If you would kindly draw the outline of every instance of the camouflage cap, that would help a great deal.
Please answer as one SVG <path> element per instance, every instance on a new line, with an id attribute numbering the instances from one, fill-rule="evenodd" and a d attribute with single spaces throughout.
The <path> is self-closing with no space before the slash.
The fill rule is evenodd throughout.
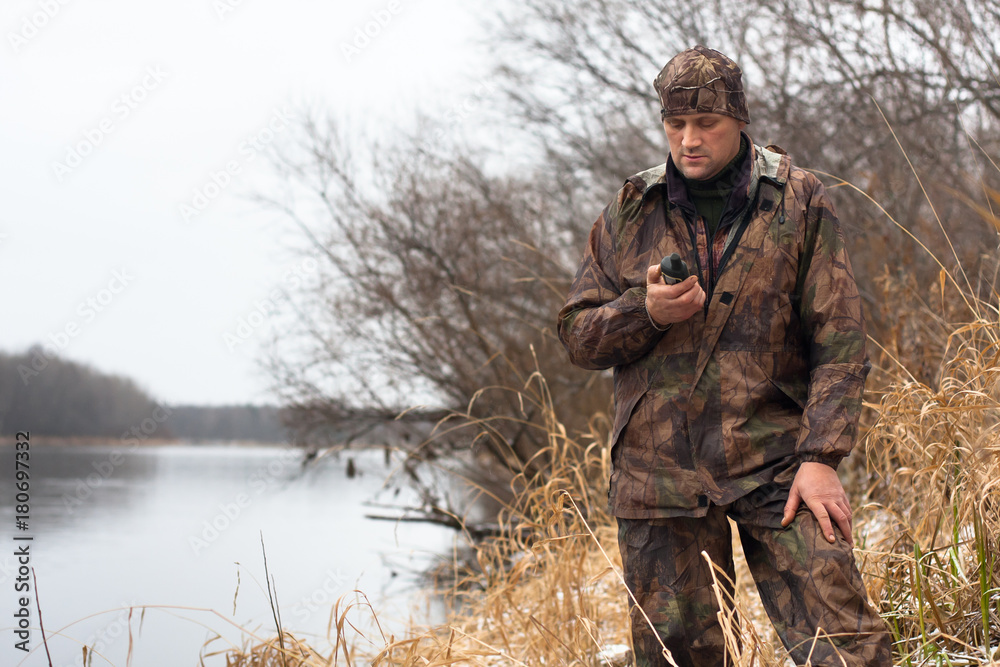
<path id="1" fill-rule="evenodd" d="M 661 116 L 665 118 L 676 115 L 700 113 L 716 113 L 730 116 L 747 123 L 751 122 L 742 83 L 742 71 L 736 63 L 720 52 L 698 45 L 678 54 L 667 63 L 657 76 L 653 84 L 662 105 Z"/>

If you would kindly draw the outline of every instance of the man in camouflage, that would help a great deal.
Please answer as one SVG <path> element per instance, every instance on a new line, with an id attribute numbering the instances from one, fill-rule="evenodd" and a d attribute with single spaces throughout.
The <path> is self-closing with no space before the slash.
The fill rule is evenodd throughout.
<path id="1" fill-rule="evenodd" d="M 890 635 L 869 602 L 852 554 L 851 509 L 835 470 L 854 445 L 868 363 L 861 304 L 839 223 L 822 184 L 813 175 L 794 166 L 781 148 L 755 146 L 743 130 L 750 120 L 738 65 L 722 54 L 699 45 L 674 57 L 654 80 L 670 150 L 667 163 L 630 177 L 593 226 L 584 257 L 558 321 L 559 335 L 574 364 L 590 369 L 614 369 L 615 404 L 609 505 L 617 520 L 626 581 L 650 622 L 634 607 L 631 616 L 637 665 L 668 665 L 661 640 L 677 665 L 724 665 L 726 647 L 706 555 L 733 578 L 729 517 L 734 520 L 761 598 L 778 633 L 797 665 L 890 665 Z M 693 273 L 677 285 L 663 282 L 659 259 L 676 251 Z"/>

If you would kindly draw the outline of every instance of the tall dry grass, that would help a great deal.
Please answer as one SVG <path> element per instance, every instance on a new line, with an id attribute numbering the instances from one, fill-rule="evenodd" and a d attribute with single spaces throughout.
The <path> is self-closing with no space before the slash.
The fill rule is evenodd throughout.
<path id="1" fill-rule="evenodd" d="M 1000 365 L 1000 331 L 996 306 L 980 302 L 982 317 L 955 326 L 940 318 L 936 324 L 948 334 L 937 340 L 928 335 L 919 349 L 892 345 L 877 355 L 882 386 L 873 391 L 869 407 L 875 420 L 861 449 L 867 458 L 865 503 L 857 510 L 858 558 L 874 601 L 894 631 L 896 665 L 988 665 L 1000 659 Z M 546 466 L 531 479 L 517 478 L 515 499 L 500 515 L 502 534 L 475 546 L 475 564 L 463 566 L 447 592 L 454 611 L 446 623 L 401 638 L 371 637 L 351 628 L 350 614 L 369 610 L 349 605 L 335 611 L 332 639 L 336 649 L 324 655 L 297 647 L 282 654 L 275 641 L 228 653 L 228 666 L 271 665 L 583 665 L 626 664 L 620 650 L 629 643 L 627 595 L 621 580 L 614 519 L 605 512 L 608 473 L 607 423 L 599 418 L 582 438 L 568 435 L 552 410 L 544 380 L 536 374 L 520 392 L 542 412 L 549 441 Z M 773 635 L 745 568 L 738 558 L 736 600 L 722 600 L 736 665 L 782 666 L 786 658 Z M 935 379 L 919 382 L 904 364 L 909 359 L 938 359 Z M 887 292 L 903 299 L 913 286 L 886 283 Z M 926 325 L 930 310 L 921 313 Z"/>
<path id="2" fill-rule="evenodd" d="M 898 326 L 884 341 L 873 341 L 874 371 L 866 404 L 867 433 L 846 472 L 847 483 L 858 504 L 855 517 L 857 557 L 873 601 L 893 632 L 896 665 L 1000 665 L 1000 314 L 995 276 L 975 286 L 958 270 L 933 285 L 919 285 L 888 273 L 881 282 L 883 307 L 894 309 Z M 535 373 L 519 391 L 519 399 L 541 416 L 528 426 L 545 432 L 549 441 L 532 476 L 514 479 L 514 500 L 500 513 L 501 534 L 474 546 L 474 562 L 453 565 L 455 573 L 446 588 L 433 593 L 450 599 L 452 612 L 445 623 L 425 629 L 415 625 L 405 638 L 386 637 L 356 630 L 351 616 L 374 614 L 368 606 L 340 601 L 331 614 L 330 641 L 333 649 L 321 654 L 286 634 L 285 651 L 272 641 L 226 652 L 230 667 L 345 665 L 587 665 L 628 665 L 623 652 L 629 642 L 628 600 L 620 573 L 615 521 L 605 510 L 609 464 L 607 417 L 596 415 L 587 434 L 569 435 L 555 411 L 544 379 Z M 770 628 L 737 547 L 736 599 L 725 599 L 722 587 L 717 588 L 736 666 L 784 666 L 787 657 Z M 980 211 L 987 220 L 1000 227 L 990 211 Z"/>
<path id="3" fill-rule="evenodd" d="M 894 340 L 882 351 L 882 375 L 891 381 L 877 393 L 877 421 L 863 444 L 871 474 L 866 504 L 858 512 L 858 531 L 867 579 L 895 636 L 898 665 L 934 664 L 973 665 L 1000 659 L 1000 440 L 1000 327 L 996 300 L 969 299 L 968 305 L 951 300 L 942 280 L 937 308 L 926 302 L 916 315 L 922 320 L 900 327 L 919 340 L 918 345 L 906 344 L 906 334 Z M 903 302 L 916 303 L 926 291 L 904 283 L 887 282 L 887 290 Z M 972 316 L 954 323 L 963 310 Z"/>

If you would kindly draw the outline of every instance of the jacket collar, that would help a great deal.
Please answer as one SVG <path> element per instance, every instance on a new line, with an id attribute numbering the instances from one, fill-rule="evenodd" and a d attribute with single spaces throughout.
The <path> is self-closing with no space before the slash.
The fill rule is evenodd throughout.
<path id="1" fill-rule="evenodd" d="M 769 181 L 780 189 L 784 187 L 790 168 L 790 159 L 780 147 L 772 145 L 766 147 L 756 146 L 745 132 L 740 132 L 749 142 L 748 156 L 745 164 L 749 165 L 748 173 L 742 174 L 738 183 L 739 202 L 730 200 L 731 207 L 739 203 L 737 210 L 742 209 L 747 201 L 751 201 L 761 180 Z M 660 193 L 671 205 L 684 207 L 693 210 L 685 186 L 670 156 L 667 162 L 642 172 L 627 180 L 642 191 L 642 201 L 655 192 Z"/>

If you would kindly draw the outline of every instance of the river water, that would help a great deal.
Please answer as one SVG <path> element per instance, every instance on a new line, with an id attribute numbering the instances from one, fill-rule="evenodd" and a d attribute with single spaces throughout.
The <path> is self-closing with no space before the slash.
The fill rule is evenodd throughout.
<path id="1" fill-rule="evenodd" d="M 419 572 L 450 555 L 457 539 L 453 531 L 432 525 L 369 520 L 365 513 L 393 513 L 370 506 L 372 502 L 402 505 L 413 499 L 405 491 L 381 490 L 393 464 L 387 465 L 383 451 L 351 452 L 320 458 L 304 468 L 301 451 L 286 447 L 240 447 L 223 445 L 115 446 L 32 446 L 30 450 L 30 517 L 26 531 L 16 529 L 13 438 L 0 451 L 0 665 L 48 665 L 33 596 L 30 605 L 30 654 L 16 648 L 19 603 L 17 549 L 28 546 L 52 663 L 55 667 L 81 664 L 84 643 L 100 650 L 92 664 L 126 665 L 132 634 L 132 665 L 173 667 L 199 664 L 199 655 L 251 640 L 248 630 L 263 638 L 275 635 L 264 572 L 262 537 L 284 627 L 322 650 L 331 608 L 338 598 L 361 599 L 356 589 L 367 595 L 384 630 L 398 635 L 410 618 L 422 623 L 440 620 L 440 603 L 419 593 Z M 351 618 L 370 629 L 369 616 L 359 607 Z M 357 475 L 347 478 L 347 458 L 353 458 Z M 225 664 L 220 656 L 203 658 L 207 666 Z M 223 638 L 202 647 L 217 634 Z"/>

